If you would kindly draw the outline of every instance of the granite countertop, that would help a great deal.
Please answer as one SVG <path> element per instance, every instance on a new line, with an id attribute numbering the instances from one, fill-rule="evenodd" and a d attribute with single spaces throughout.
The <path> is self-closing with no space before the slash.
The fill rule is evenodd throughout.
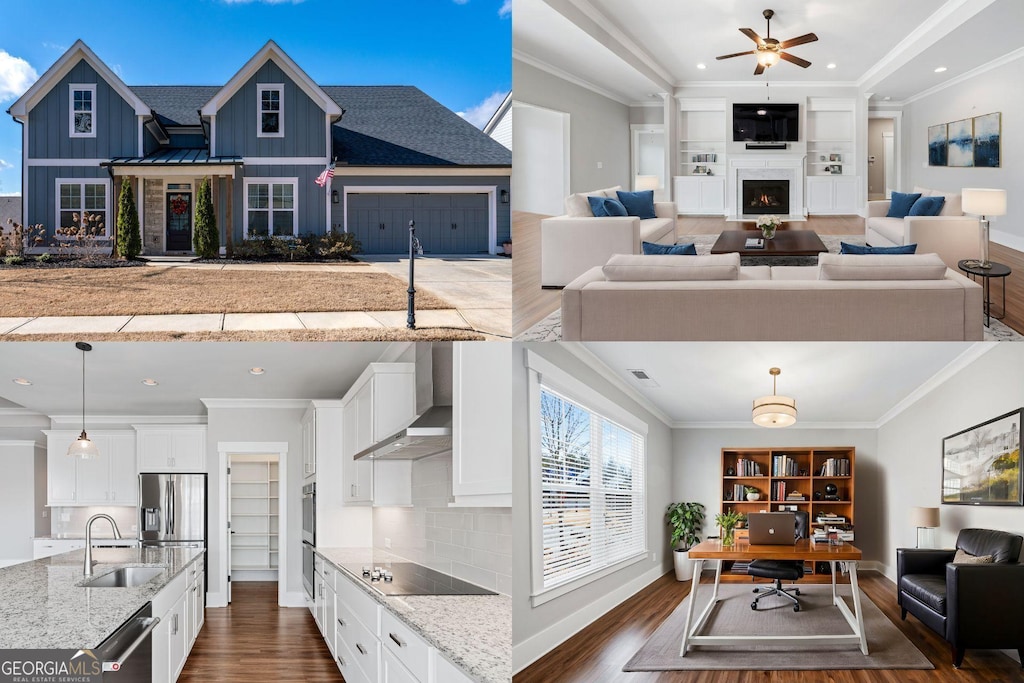
<path id="1" fill-rule="evenodd" d="M 511 664 L 512 620 L 511 598 L 505 595 L 483 596 L 385 596 L 373 590 L 344 566 L 345 564 L 368 565 L 391 561 L 407 561 L 400 557 L 385 554 L 378 550 L 363 548 L 318 548 L 316 552 L 351 579 L 357 586 L 415 630 L 428 642 L 461 668 L 473 679 L 482 683 L 509 683 L 512 677 Z"/>
<path id="2" fill-rule="evenodd" d="M 203 553 L 201 548 L 99 548 L 93 550 L 94 578 L 120 566 L 159 566 L 167 569 L 154 579 L 140 586 L 128 588 L 84 588 L 80 586 L 86 579 L 83 573 L 84 550 L 77 550 L 0 569 L 0 623 L 5 625 L 0 631 L 0 649 L 23 648 L 94 649 Z"/>
<path id="3" fill-rule="evenodd" d="M 85 538 L 84 534 L 57 534 L 55 535 L 35 536 L 32 540 L 71 540 L 84 542 Z M 136 538 L 123 537 L 120 539 L 116 539 L 112 536 L 93 535 L 92 539 L 96 542 L 114 542 L 127 545 L 141 542 Z"/>

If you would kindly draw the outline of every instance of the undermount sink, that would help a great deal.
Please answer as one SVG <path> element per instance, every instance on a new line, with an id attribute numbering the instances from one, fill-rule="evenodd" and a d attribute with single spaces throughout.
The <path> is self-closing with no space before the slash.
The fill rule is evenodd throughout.
<path id="1" fill-rule="evenodd" d="M 119 588 L 139 586 L 146 583 L 165 571 L 164 567 L 123 567 L 92 579 L 81 585 L 85 587 L 115 587 Z"/>

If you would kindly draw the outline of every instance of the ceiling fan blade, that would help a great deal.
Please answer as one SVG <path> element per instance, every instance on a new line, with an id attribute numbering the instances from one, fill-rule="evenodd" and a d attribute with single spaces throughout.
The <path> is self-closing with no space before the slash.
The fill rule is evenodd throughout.
<path id="1" fill-rule="evenodd" d="M 716 57 L 717 60 L 721 60 L 735 57 L 739 56 L 755 54 L 757 53 L 757 50 L 751 50 L 751 51 L 735 53 L 727 55 L 724 55 Z"/>
<path id="2" fill-rule="evenodd" d="M 796 46 L 812 42 L 817 41 L 818 37 L 813 33 L 809 33 L 798 37 L 784 41 L 779 44 L 779 49 L 785 49 Z"/>
<path id="3" fill-rule="evenodd" d="M 806 68 L 810 66 L 811 62 L 784 52 L 780 52 L 779 55 L 780 58 L 801 67 Z"/>
<path id="4" fill-rule="evenodd" d="M 755 75 L 761 75 L 766 69 L 766 67 L 760 63 L 758 63 L 755 69 L 754 74 Z"/>
<path id="5" fill-rule="evenodd" d="M 764 41 L 755 31 L 749 28 L 739 28 L 738 30 L 742 33 L 750 38 L 759 45 L 763 45 Z"/>

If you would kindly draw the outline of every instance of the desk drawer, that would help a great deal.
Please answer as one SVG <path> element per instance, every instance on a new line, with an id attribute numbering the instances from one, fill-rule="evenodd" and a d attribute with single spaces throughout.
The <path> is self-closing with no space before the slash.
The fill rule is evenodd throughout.
<path id="1" fill-rule="evenodd" d="M 742 529 L 734 529 L 733 534 L 734 544 L 738 544 L 742 543 L 747 544 L 749 543 L 749 529 L 744 528 Z"/>

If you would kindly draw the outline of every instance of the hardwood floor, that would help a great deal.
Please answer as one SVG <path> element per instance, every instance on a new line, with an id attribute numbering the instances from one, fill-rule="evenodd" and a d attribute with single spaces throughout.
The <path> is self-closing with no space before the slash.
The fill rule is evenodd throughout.
<path id="1" fill-rule="evenodd" d="M 513 336 L 520 334 L 560 307 L 560 290 L 545 290 L 540 288 L 540 221 L 546 216 L 521 212 L 513 212 L 513 230 L 515 249 L 513 260 Z M 991 260 L 1008 265 L 1013 270 L 1006 283 L 1006 317 L 1003 322 L 1024 335 L 1024 253 L 993 243 L 990 252 Z M 790 224 L 801 229 L 809 229 L 824 235 L 864 235 L 864 219 L 858 216 L 812 217 L 805 222 Z M 731 225 L 722 216 L 684 216 L 677 219 L 676 236 L 691 234 L 717 234 Z M 997 305 L 1001 296 L 998 282 L 994 281 L 992 295 Z"/>
<path id="2" fill-rule="evenodd" d="M 676 582 L 671 572 L 615 608 L 513 678 L 513 683 L 649 683 L 698 683 L 726 681 L 733 683 L 863 683 L 879 681 L 895 683 L 996 682 L 1024 681 L 1024 673 L 1017 662 L 999 651 L 968 650 L 961 670 L 953 669 L 945 641 L 910 615 L 901 622 L 897 605 L 895 584 L 876 572 L 865 572 L 861 578 L 861 589 L 935 666 L 934 670 L 746 671 L 702 671 L 647 673 L 624 673 L 622 667 L 689 592 L 690 583 Z"/>
<path id="3" fill-rule="evenodd" d="M 254 681 L 297 683 L 338 683 L 344 680 L 335 664 L 310 612 L 299 608 L 278 608 L 277 603 L 278 584 L 274 582 L 240 582 L 232 584 L 233 602 L 228 608 L 206 609 L 206 620 L 179 679 L 179 683 L 206 683 L 213 681 L 232 683 L 250 683 Z"/>

